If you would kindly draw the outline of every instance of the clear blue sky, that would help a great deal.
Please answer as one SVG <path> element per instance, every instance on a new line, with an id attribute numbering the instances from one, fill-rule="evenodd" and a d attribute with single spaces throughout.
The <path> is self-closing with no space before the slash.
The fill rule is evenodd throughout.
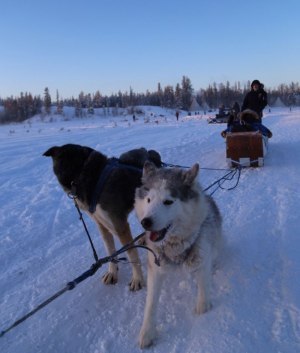
<path id="1" fill-rule="evenodd" d="M 11 95 L 19 95 L 21 91 L 43 95 L 44 88 L 48 86 L 53 99 L 57 88 L 62 98 L 77 96 L 80 92 L 93 93 L 97 90 L 105 94 L 129 91 L 130 86 L 136 92 L 155 91 L 158 81 L 163 86 L 180 84 L 183 75 L 190 77 L 194 89 L 205 88 L 211 83 L 228 81 L 232 84 L 237 81 L 244 83 L 248 80 L 259 79 L 268 87 L 276 87 L 281 83 L 300 82 L 300 0 L 246 0 L 98 0 L 0 0 L 0 23 L 1 43 L 0 66 L 0 97 L 4 98 Z"/>

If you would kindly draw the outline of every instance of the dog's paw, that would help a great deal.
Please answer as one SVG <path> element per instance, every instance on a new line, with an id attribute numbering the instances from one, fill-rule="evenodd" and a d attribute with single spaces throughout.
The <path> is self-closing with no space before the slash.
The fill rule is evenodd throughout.
<path id="1" fill-rule="evenodd" d="M 102 278 L 102 282 L 107 285 L 117 284 L 116 283 L 118 282 L 118 278 L 116 274 L 110 272 L 106 272 L 103 276 Z"/>
<path id="2" fill-rule="evenodd" d="M 211 302 L 201 302 L 203 301 L 196 303 L 195 313 L 198 315 L 204 314 L 205 313 L 211 309 L 212 307 L 212 306 Z"/>
<path id="3" fill-rule="evenodd" d="M 144 284 L 144 283 L 143 279 L 138 279 L 132 278 L 132 279 L 129 284 L 129 287 L 130 291 L 137 291 L 143 288 Z"/>
<path id="4" fill-rule="evenodd" d="M 139 335 L 139 345 L 141 349 L 143 349 L 149 347 L 153 344 L 153 341 L 155 337 L 155 331 L 153 330 L 146 329 L 142 328 Z"/>

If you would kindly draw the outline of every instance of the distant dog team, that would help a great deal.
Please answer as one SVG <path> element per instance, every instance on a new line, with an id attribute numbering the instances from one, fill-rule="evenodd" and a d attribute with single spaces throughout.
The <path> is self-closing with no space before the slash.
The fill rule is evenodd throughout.
<path id="1" fill-rule="evenodd" d="M 133 240 L 127 220 L 129 212 L 134 208 L 139 220 L 146 231 L 146 244 L 159 256 L 160 266 L 155 265 L 152 253 L 148 254 L 147 295 L 143 322 L 139 337 L 139 344 L 141 348 L 149 347 L 155 339 L 156 313 L 162 284 L 165 275 L 176 267 L 182 267 L 195 278 L 198 288 L 195 310 L 198 315 L 204 313 L 211 308 L 210 294 L 213 268 L 222 245 L 222 219 L 217 206 L 211 197 L 204 194 L 198 181 L 199 165 L 195 164 L 188 171 L 177 168 L 161 168 L 162 162 L 159 154 L 155 151 L 142 148 L 124 153 L 118 160 L 130 168 L 113 168 L 106 179 L 102 183 L 100 195 L 97 190 L 101 176 L 108 162 L 108 157 L 88 147 L 70 144 L 59 147 L 52 147 L 43 154 L 52 157 L 54 172 L 63 188 L 67 193 L 76 191 L 80 207 L 96 222 L 103 237 L 108 254 L 112 254 L 115 250 L 113 235 L 117 235 L 123 246 Z M 131 290 L 139 290 L 144 284 L 140 261 L 136 249 L 127 252 L 133 269 L 133 276 L 129 286 Z M 117 265 L 111 262 L 103 280 L 106 284 L 117 282 Z"/>

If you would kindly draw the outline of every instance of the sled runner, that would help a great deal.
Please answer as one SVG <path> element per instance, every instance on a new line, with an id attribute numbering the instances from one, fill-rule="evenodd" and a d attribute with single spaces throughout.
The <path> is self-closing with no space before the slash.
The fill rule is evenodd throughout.
<path id="1" fill-rule="evenodd" d="M 266 154 L 267 150 L 268 138 L 264 136 L 258 131 L 250 132 L 241 132 L 227 133 L 226 138 L 226 157 L 228 165 L 232 167 L 239 165 L 247 167 L 260 167 L 264 165 L 264 158 Z"/>

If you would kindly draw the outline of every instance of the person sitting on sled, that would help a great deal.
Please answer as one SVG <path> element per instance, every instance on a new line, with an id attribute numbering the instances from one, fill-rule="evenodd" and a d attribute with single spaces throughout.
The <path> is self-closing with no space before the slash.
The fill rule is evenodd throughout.
<path id="1" fill-rule="evenodd" d="M 226 137 L 227 132 L 235 132 L 256 131 L 260 131 L 263 135 L 269 138 L 273 137 L 272 136 L 272 132 L 268 128 L 263 125 L 261 121 L 262 115 L 263 110 L 267 104 L 267 93 L 264 91 L 263 86 L 258 80 L 254 80 L 251 85 L 251 91 L 246 94 L 242 107 L 242 112 L 237 115 L 228 121 L 227 129 L 221 132 L 222 137 Z"/>
<path id="2" fill-rule="evenodd" d="M 249 109 L 247 109 L 241 112 L 228 123 L 227 129 L 221 132 L 221 136 L 225 138 L 227 133 L 230 132 L 234 133 L 235 132 L 240 132 L 259 131 L 265 136 L 269 138 L 273 137 L 272 136 L 272 132 L 265 126 L 261 123 L 259 122 L 259 118 L 258 114 L 254 111 Z"/>
<path id="3" fill-rule="evenodd" d="M 227 123 L 227 128 L 228 128 L 233 124 L 235 124 L 238 120 L 238 115 L 240 112 L 240 107 L 238 102 L 235 102 L 231 109 L 229 117 Z"/>

